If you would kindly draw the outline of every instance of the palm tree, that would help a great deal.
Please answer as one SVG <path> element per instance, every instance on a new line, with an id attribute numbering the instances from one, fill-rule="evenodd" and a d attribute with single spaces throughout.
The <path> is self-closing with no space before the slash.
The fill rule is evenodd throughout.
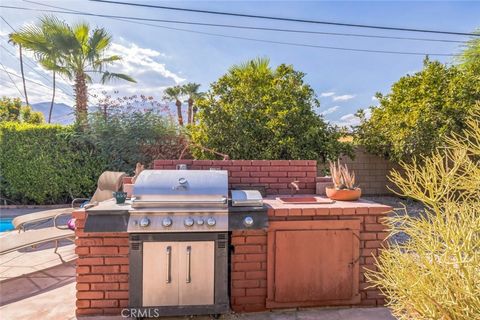
<path id="1" fill-rule="evenodd" d="M 31 50 L 40 64 L 46 69 L 52 71 L 52 96 L 48 119 L 48 123 L 50 123 L 55 99 L 56 85 L 56 68 L 59 58 L 59 53 L 56 49 L 53 39 L 55 30 L 56 18 L 52 17 L 45 17 L 40 19 L 41 23 L 38 25 L 30 25 L 23 28 L 20 31 L 10 34 L 10 40 L 21 48 L 22 46 L 28 50 Z"/>
<path id="2" fill-rule="evenodd" d="M 192 124 L 194 121 L 194 117 L 197 110 L 195 109 L 197 109 L 194 105 L 195 100 L 201 97 L 202 93 L 198 92 L 198 90 L 200 86 L 200 84 L 196 83 L 187 83 L 181 87 L 182 89 L 182 93 L 188 96 L 188 98 L 187 103 L 188 101 L 187 122 L 188 124 Z"/>
<path id="3" fill-rule="evenodd" d="M 169 101 L 175 101 L 176 109 L 177 107 L 177 114 L 178 122 L 180 126 L 183 126 L 182 106 L 182 102 L 180 100 L 183 92 L 182 87 L 181 87 L 177 85 L 177 86 L 167 88 L 164 92 L 164 99 L 168 100 Z"/>
<path id="4" fill-rule="evenodd" d="M 124 74 L 110 72 L 104 69 L 111 63 L 121 60 L 121 57 L 117 55 L 106 56 L 106 52 L 111 44 L 111 35 L 103 28 L 96 28 L 91 30 L 89 24 L 85 23 L 80 23 L 70 26 L 64 22 L 52 16 L 47 16 L 41 19 L 41 25 L 48 29 L 49 35 L 47 46 L 51 46 L 58 56 L 42 64 L 59 74 L 63 75 L 74 82 L 75 101 L 76 113 L 76 122 L 79 124 L 85 124 L 87 119 L 88 107 L 88 92 L 87 83 L 92 82 L 91 75 L 100 76 L 100 81 L 102 84 L 115 79 L 121 79 L 132 82 L 136 81 L 129 76 Z"/>

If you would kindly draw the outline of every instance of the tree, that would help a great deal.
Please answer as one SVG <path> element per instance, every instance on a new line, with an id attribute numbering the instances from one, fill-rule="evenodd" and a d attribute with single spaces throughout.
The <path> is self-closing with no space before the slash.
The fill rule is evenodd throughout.
<path id="1" fill-rule="evenodd" d="M 320 106 L 312 88 L 303 82 L 304 73 L 294 70 L 292 66 L 282 64 L 274 69 L 270 67 L 268 59 L 257 59 L 233 67 L 211 86 L 205 97 L 197 101 L 199 123 L 192 126 L 190 134 L 193 144 L 228 155 L 233 159 L 334 159 L 341 153 L 349 150 L 348 145 L 338 141 L 341 134 L 333 127 L 329 125 L 313 110 Z M 215 156 L 199 148 L 193 147 L 195 157 L 207 158 Z"/>
<path id="2" fill-rule="evenodd" d="M 193 105 L 195 101 L 203 95 L 199 92 L 200 84 L 194 83 L 187 83 L 181 87 L 182 91 L 182 93 L 188 97 L 187 104 L 188 102 L 187 118 L 187 122 L 188 124 L 192 124 L 194 122 L 194 118 L 197 111 L 197 107 Z"/>
<path id="3" fill-rule="evenodd" d="M 471 38 L 463 47 L 463 51 L 458 58 L 458 62 L 460 62 L 461 66 L 467 69 L 470 69 L 480 77 L 480 36 L 476 36 Z M 480 28 L 476 33 L 480 35 Z"/>
<path id="4" fill-rule="evenodd" d="M 44 122 L 44 118 L 42 113 L 37 111 L 33 111 L 31 107 L 27 105 L 23 107 L 21 100 L 18 98 L 12 98 L 2 97 L 0 100 L 0 123 L 5 122 L 20 122 L 34 124 L 39 124 Z"/>
<path id="5" fill-rule="evenodd" d="M 183 127 L 183 122 L 182 107 L 181 97 L 183 92 L 182 87 L 177 85 L 177 86 L 167 88 L 164 93 L 164 99 L 170 101 L 175 101 L 175 103 L 177 110 L 177 114 L 178 124 Z"/>
<path id="6" fill-rule="evenodd" d="M 470 70 L 465 70 L 456 66 L 448 66 L 436 61 L 426 59 L 422 70 L 412 75 L 406 75 L 392 85 L 390 93 L 386 95 L 376 94 L 379 104 L 378 106 L 370 107 L 371 117 L 367 118 L 362 110 L 357 113 L 360 119 L 360 125 L 354 129 L 356 142 L 365 146 L 370 152 L 384 156 L 395 161 L 404 160 L 409 160 L 414 156 L 430 154 L 437 147 L 442 144 L 446 136 L 452 132 L 461 132 L 465 127 L 465 120 L 469 111 L 480 98 L 480 77 Z"/>
<path id="7" fill-rule="evenodd" d="M 378 270 L 366 272 L 367 279 L 381 290 L 387 298 L 388 305 L 397 319 L 404 320 L 450 319 L 461 320 L 479 319 L 480 309 L 480 160 L 480 104 L 476 104 L 474 115 L 466 121 L 466 130 L 447 139 L 445 149 L 438 149 L 432 155 L 409 164 L 403 164 L 404 173 L 395 172 L 392 179 L 400 189 L 400 195 L 415 199 L 425 204 L 425 211 L 419 216 L 402 215 L 388 217 L 387 222 L 392 236 L 399 233 L 407 234 L 408 238 L 406 242 L 393 244 L 382 250 L 376 263 Z"/>
<path id="8" fill-rule="evenodd" d="M 30 25 L 23 27 L 20 31 L 10 34 L 10 40 L 20 46 L 32 51 L 40 64 L 46 69 L 52 71 L 52 96 L 48 119 L 48 123 L 50 123 L 55 99 L 56 83 L 56 68 L 59 63 L 60 55 L 55 43 L 55 33 L 58 20 L 54 17 L 41 17 L 39 25 Z"/>
<path id="9" fill-rule="evenodd" d="M 40 20 L 40 27 L 31 26 L 25 28 L 24 33 L 20 32 L 17 41 L 31 43 L 31 49 L 34 50 L 43 44 L 46 45 L 45 52 L 41 51 L 35 51 L 41 56 L 47 58 L 46 52 L 54 51 L 56 54 L 55 59 L 49 59 L 47 65 L 47 69 L 55 71 L 57 73 L 65 76 L 70 80 L 74 81 L 74 88 L 76 104 L 76 121 L 80 124 L 85 124 L 87 120 L 88 106 L 88 92 L 87 83 L 92 82 L 92 75 L 99 77 L 102 84 L 115 79 L 121 79 L 132 82 L 136 81 L 128 75 L 117 73 L 113 73 L 106 70 L 106 67 L 114 62 L 121 60 L 121 56 L 115 55 L 107 56 L 106 52 L 110 45 L 112 38 L 104 28 L 95 28 L 92 31 L 88 23 L 80 23 L 70 26 L 57 18 L 46 16 Z M 40 37 L 39 38 L 33 37 L 41 34 L 43 29 L 48 31 L 48 38 Z M 31 33 L 27 31 L 36 31 Z"/>

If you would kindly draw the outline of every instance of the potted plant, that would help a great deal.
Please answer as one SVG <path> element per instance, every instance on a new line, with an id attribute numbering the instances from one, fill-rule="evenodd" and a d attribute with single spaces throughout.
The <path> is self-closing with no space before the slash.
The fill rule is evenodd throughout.
<path id="1" fill-rule="evenodd" d="M 349 172 L 347 165 L 342 165 L 339 160 L 338 163 L 330 162 L 330 172 L 334 186 L 332 187 L 326 187 L 326 196 L 333 200 L 346 201 L 354 201 L 359 199 L 361 195 L 361 189 L 355 186 L 355 174 L 353 171 Z"/>

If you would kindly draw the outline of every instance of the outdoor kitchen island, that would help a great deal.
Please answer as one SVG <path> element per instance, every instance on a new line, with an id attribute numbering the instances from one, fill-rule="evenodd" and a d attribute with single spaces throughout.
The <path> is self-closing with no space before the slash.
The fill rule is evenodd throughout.
<path id="1" fill-rule="evenodd" d="M 383 298 L 377 290 L 367 288 L 363 274 L 363 268 L 374 268 L 372 255 L 377 254 L 386 235 L 381 220 L 391 208 L 387 206 L 365 201 L 349 202 L 337 202 L 329 204 L 286 204 L 276 198 L 288 191 L 286 180 L 301 179 L 299 194 L 313 194 L 316 172 L 316 161 L 282 161 L 229 160 L 221 161 L 162 160 L 155 162 L 155 170 L 174 169 L 177 164 L 187 164 L 190 169 L 216 169 L 229 170 L 229 188 L 265 185 L 269 195 L 264 201 L 268 211 L 268 228 L 253 230 L 237 230 L 229 232 L 230 247 L 229 288 L 230 307 L 236 312 L 245 312 L 281 308 L 332 305 L 363 305 L 374 306 L 383 304 Z M 122 309 L 129 306 L 129 279 L 131 268 L 129 257 L 129 236 L 126 231 L 114 232 L 85 232 L 86 211 L 80 210 L 73 213 L 77 219 L 76 241 L 78 258 L 77 267 L 77 315 L 121 314 Z M 261 175 L 269 180 L 263 179 L 264 183 L 259 183 Z"/>

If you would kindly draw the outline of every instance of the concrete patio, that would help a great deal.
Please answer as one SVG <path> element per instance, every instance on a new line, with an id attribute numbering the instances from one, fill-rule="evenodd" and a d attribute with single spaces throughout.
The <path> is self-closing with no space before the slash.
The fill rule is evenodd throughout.
<path id="1" fill-rule="evenodd" d="M 76 319 L 75 312 L 75 263 L 74 244 L 63 245 L 56 254 L 49 245 L 33 250 L 24 250 L 0 256 L 0 318 L 9 320 L 38 319 L 57 320 Z M 305 309 L 246 314 L 231 314 L 222 316 L 221 319 L 237 319 L 252 320 L 269 319 L 294 320 L 311 320 L 315 319 L 328 320 L 394 320 L 387 308 L 360 308 L 324 309 Z M 82 320 L 101 319 L 105 320 L 126 319 L 119 316 L 109 317 L 81 317 Z M 194 317 L 198 319 L 211 319 L 208 317 Z M 184 319 L 180 317 L 171 319 Z"/>

